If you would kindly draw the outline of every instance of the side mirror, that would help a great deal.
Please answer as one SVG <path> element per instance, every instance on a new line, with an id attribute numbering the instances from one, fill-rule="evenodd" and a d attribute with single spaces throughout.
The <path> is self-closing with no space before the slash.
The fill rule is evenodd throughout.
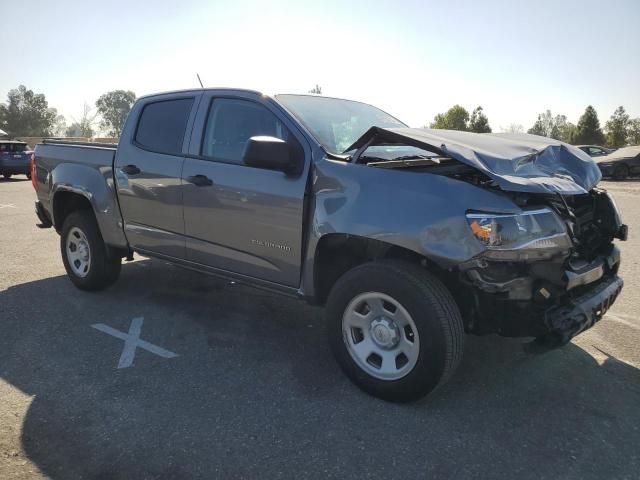
<path id="1" fill-rule="evenodd" d="M 283 140 L 275 137 L 267 136 L 254 136 L 249 139 L 244 151 L 243 158 L 244 164 L 248 166 L 288 172 L 296 169 L 291 159 L 289 145 Z"/>

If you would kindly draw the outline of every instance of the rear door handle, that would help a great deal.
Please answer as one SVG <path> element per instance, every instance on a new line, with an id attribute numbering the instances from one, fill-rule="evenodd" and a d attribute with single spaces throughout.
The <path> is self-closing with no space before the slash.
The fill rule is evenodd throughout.
<path id="1" fill-rule="evenodd" d="M 121 170 L 125 173 L 129 175 L 133 175 L 138 174 L 142 171 L 135 165 L 127 165 L 121 168 Z"/>
<path id="2" fill-rule="evenodd" d="M 196 175 L 187 177 L 186 180 L 191 183 L 199 187 L 204 186 L 212 186 L 213 182 L 210 178 L 205 175 L 199 174 Z"/>

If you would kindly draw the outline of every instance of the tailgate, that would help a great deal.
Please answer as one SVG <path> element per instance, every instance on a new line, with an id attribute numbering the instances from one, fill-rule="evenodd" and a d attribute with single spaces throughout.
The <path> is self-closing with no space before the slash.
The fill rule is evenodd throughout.
<path id="1" fill-rule="evenodd" d="M 3 166 L 10 167 L 19 167 L 28 166 L 30 161 L 30 154 L 26 152 L 4 152 L 0 157 L 0 161 Z"/>

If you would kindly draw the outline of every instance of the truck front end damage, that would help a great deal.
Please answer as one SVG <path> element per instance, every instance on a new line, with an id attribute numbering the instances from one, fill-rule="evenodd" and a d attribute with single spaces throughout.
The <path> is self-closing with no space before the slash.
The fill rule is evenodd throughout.
<path id="1" fill-rule="evenodd" d="M 618 275 L 620 251 L 612 242 L 614 238 L 626 239 L 626 227 L 622 224 L 614 203 L 604 190 L 594 189 L 586 194 L 570 196 L 548 195 L 521 195 L 516 199 L 530 215 L 497 216 L 475 213 L 468 215 L 471 230 L 478 240 L 486 244 L 486 253 L 460 266 L 460 281 L 466 286 L 467 294 L 459 296 L 459 302 L 470 320 L 466 328 L 473 333 L 498 333 L 505 336 L 534 336 L 548 346 L 562 345 L 600 320 L 616 299 L 622 289 L 623 281 Z M 525 237 L 527 242 L 510 248 L 508 243 L 519 237 Z M 538 234 L 538 239 L 526 238 Z"/>
<path id="2" fill-rule="evenodd" d="M 447 267 L 449 284 L 463 314 L 467 332 L 479 334 L 493 333 L 515 337 L 533 336 L 541 344 L 552 347 L 564 344 L 599 321 L 615 301 L 624 284 L 619 275 L 620 253 L 613 239 L 626 240 L 627 230 L 611 197 L 603 190 L 596 187 L 601 178 L 597 164 L 579 149 L 555 140 L 529 135 L 497 135 L 421 129 L 385 129 L 373 127 L 352 146 L 354 162 L 379 168 L 406 169 L 419 173 L 447 176 L 493 192 L 505 200 L 503 211 L 474 210 L 472 199 L 466 217 L 470 233 L 481 247 L 481 252 L 453 267 Z M 407 145 L 425 150 L 424 155 L 391 159 L 371 158 L 370 147 Z"/>

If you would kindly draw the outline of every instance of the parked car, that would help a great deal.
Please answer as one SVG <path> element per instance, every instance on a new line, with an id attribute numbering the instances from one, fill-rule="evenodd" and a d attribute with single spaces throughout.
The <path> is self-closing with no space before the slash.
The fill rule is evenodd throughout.
<path id="1" fill-rule="evenodd" d="M 60 235 L 61 256 L 70 280 L 81 290 L 101 290 L 117 280 L 123 258 L 132 258 L 133 252 L 324 305 L 329 343 L 342 369 L 362 390 L 391 401 L 408 401 L 423 397 L 451 376 L 462 357 L 465 333 L 536 337 L 536 345 L 547 348 L 561 346 L 599 320 L 616 299 L 624 284 L 618 273 L 620 254 L 612 240 L 626 238 L 627 229 L 609 195 L 596 185 L 602 177 L 594 161 L 581 150 L 552 139 L 530 135 L 488 134 L 411 128 L 378 108 L 354 101 L 307 95 L 267 95 L 247 90 L 209 89 L 166 93 L 139 98 L 128 117 L 118 145 L 46 141 L 36 147 L 32 178 L 37 192 L 36 211 L 42 227 L 54 226 Z"/>
<path id="2" fill-rule="evenodd" d="M 13 175 L 25 174 L 30 179 L 30 161 L 32 152 L 28 145 L 24 142 L 12 140 L 0 140 L 0 173 L 5 179 L 9 179 Z"/>
<path id="3" fill-rule="evenodd" d="M 623 180 L 630 176 L 636 175 L 640 174 L 640 146 L 631 146 L 621 148 L 606 156 L 598 158 L 597 163 L 604 177 L 611 177 L 616 180 Z"/>
<path id="4" fill-rule="evenodd" d="M 598 157 L 607 155 L 616 150 L 614 149 L 608 148 L 600 146 L 594 145 L 577 145 L 578 149 L 579 148 L 592 157 Z"/>

